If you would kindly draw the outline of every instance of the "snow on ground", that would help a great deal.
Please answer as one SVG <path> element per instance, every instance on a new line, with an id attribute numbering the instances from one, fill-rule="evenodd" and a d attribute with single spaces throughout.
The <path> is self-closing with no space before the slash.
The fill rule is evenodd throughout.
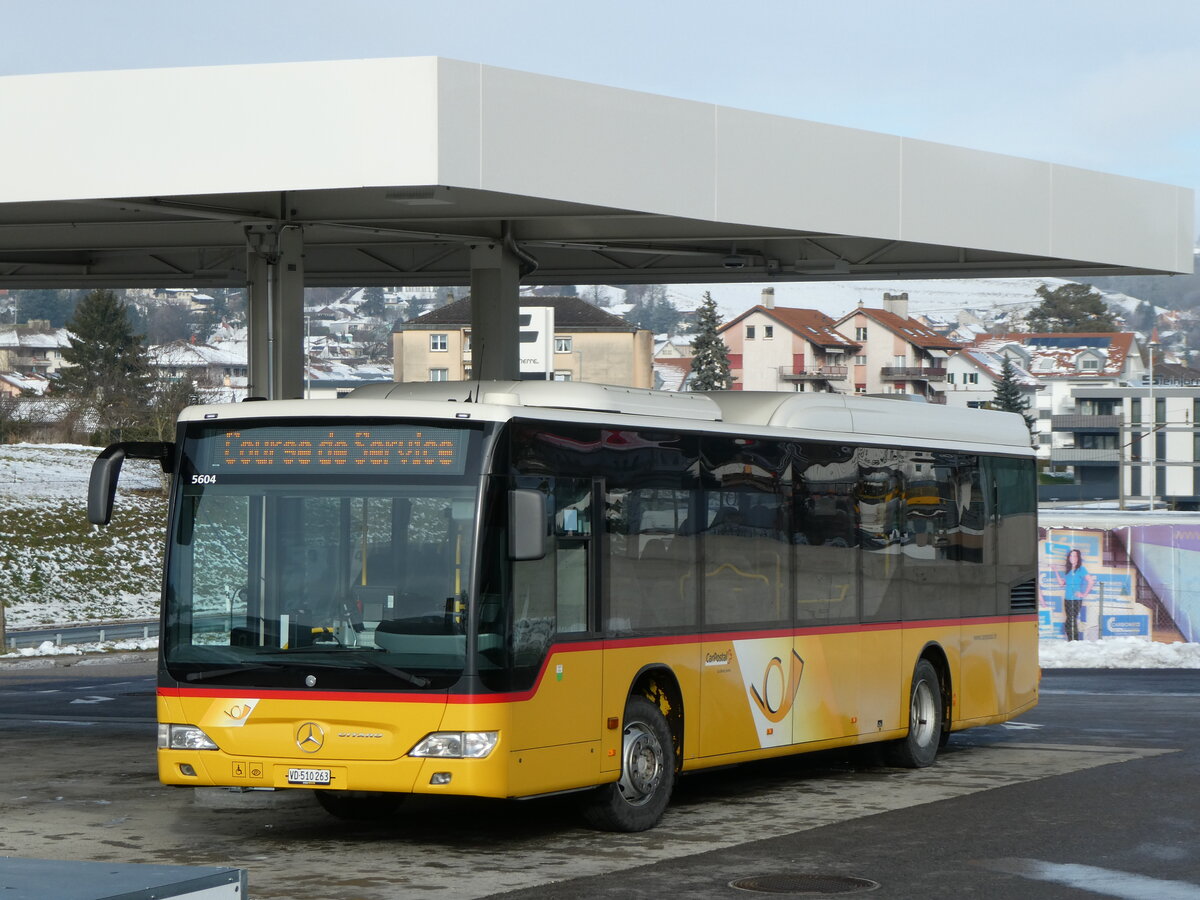
<path id="1" fill-rule="evenodd" d="M 1076 641 L 1044 640 L 1039 642 L 1039 655 L 1042 668 L 1200 668 L 1200 643 L 1161 643 L 1129 637 L 1105 638 L 1101 641 Z"/>
<path id="2" fill-rule="evenodd" d="M 51 641 L 45 641 L 36 647 L 24 647 L 0 655 L 0 660 L 35 657 L 76 656 L 87 654 L 136 651 L 157 650 L 158 638 L 128 639 L 99 642 L 88 642 L 76 645 L 57 645 Z"/>
<path id="3" fill-rule="evenodd" d="M 86 521 L 87 482 L 98 448 L 74 445 L 0 444 L 0 596 L 6 603 L 7 626 L 58 625 L 133 618 L 153 618 L 157 615 L 166 504 L 157 464 L 138 460 L 125 463 L 112 525 L 105 529 L 92 528 Z"/>

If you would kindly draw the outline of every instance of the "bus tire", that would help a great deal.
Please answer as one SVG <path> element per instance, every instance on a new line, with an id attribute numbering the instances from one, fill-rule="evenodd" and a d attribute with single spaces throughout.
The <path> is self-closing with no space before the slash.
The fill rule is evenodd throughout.
<path id="1" fill-rule="evenodd" d="M 351 821 L 379 821 L 389 819 L 403 801 L 405 795 L 399 793 L 351 791 L 317 790 L 314 794 L 319 805 L 328 813 L 340 819 Z"/>
<path id="2" fill-rule="evenodd" d="M 889 765 L 907 768 L 922 768 L 930 765 L 934 762 L 941 744 L 943 715 L 941 686 L 935 667 L 926 659 L 920 659 L 915 667 L 910 692 L 908 735 L 904 738 L 890 743 L 885 747 L 885 759 Z"/>
<path id="3" fill-rule="evenodd" d="M 583 815 L 586 822 L 596 829 L 615 832 L 638 832 L 652 828 L 659 822 L 669 802 L 675 781 L 675 757 L 672 733 L 660 709 L 644 697 L 633 696 L 627 702 L 624 713 L 621 756 L 622 768 L 619 780 L 589 792 L 583 806 Z"/>

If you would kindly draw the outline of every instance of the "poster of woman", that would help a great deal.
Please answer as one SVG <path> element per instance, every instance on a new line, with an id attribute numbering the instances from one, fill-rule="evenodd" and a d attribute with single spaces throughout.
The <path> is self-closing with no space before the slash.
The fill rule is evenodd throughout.
<path id="1" fill-rule="evenodd" d="M 1082 638 L 1079 626 L 1080 614 L 1082 605 L 1094 588 L 1096 579 L 1083 564 L 1083 557 L 1080 549 L 1072 548 L 1067 554 L 1063 570 L 1055 573 L 1060 587 L 1064 588 L 1064 628 L 1066 641 L 1076 641 Z"/>

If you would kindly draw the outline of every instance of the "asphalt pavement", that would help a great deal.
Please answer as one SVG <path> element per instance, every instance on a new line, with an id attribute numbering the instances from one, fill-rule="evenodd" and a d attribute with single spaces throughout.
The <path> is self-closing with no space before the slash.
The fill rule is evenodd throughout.
<path id="1" fill-rule="evenodd" d="M 1200 772 L 1200 671 L 1047 671 L 1040 706 L 1011 723 L 956 733 L 934 767 L 913 771 L 881 767 L 868 751 L 815 754 L 684 777 L 660 828 L 640 835 L 599 834 L 581 826 L 570 797 L 529 801 L 409 800 L 394 821 L 350 825 L 327 817 L 305 792 L 198 792 L 161 786 L 154 775 L 153 660 L 129 663 L 0 669 L 0 741 L 7 776 L 0 783 L 0 855 L 247 868 L 251 898 L 378 900 L 385 898 L 744 898 L 750 896 L 848 896 L 868 887 L 875 898 L 1052 898 L 1119 897 L 1137 900 L 1200 900 L 1200 809 L 1195 788 Z"/>

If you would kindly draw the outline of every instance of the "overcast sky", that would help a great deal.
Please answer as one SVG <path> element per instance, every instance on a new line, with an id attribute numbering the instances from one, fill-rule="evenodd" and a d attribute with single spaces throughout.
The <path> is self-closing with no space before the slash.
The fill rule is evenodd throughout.
<path id="1" fill-rule="evenodd" d="M 739 4 L 701 0 L 79 0 L 0 0 L 4 39 L 0 68 L 2 75 L 104 69 L 424 55 L 449 57 L 1033 158 L 1200 189 L 1200 0 L 744 0 Z M 215 120 L 208 114 L 197 126 L 210 130 Z"/>

